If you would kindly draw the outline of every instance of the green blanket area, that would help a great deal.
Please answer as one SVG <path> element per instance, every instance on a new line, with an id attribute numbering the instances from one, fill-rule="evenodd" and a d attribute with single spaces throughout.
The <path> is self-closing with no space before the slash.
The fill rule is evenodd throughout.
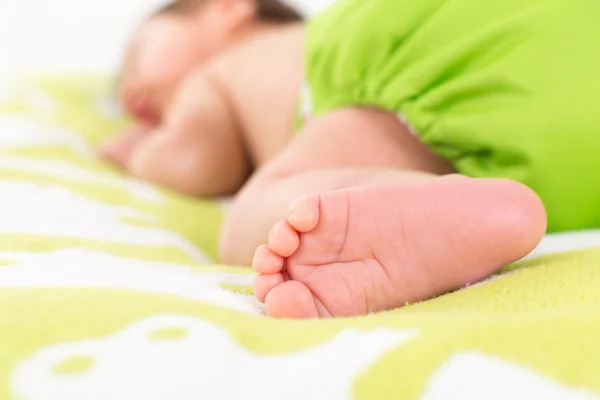
<path id="1" fill-rule="evenodd" d="M 433 300 L 394 311 L 360 318 L 316 321 L 287 321 L 267 319 L 252 295 L 250 269 L 215 266 L 218 229 L 225 211 L 225 202 L 185 198 L 125 176 L 96 158 L 92 148 L 124 125 L 124 119 L 112 102 L 111 81 L 100 77 L 39 78 L 21 77 L 0 82 L 0 371 L 0 400 L 161 400 L 234 399 L 287 400 L 520 399 L 600 399 L 600 346 L 596 343 L 600 329 L 600 248 L 552 255 L 522 262 L 484 282 Z"/>

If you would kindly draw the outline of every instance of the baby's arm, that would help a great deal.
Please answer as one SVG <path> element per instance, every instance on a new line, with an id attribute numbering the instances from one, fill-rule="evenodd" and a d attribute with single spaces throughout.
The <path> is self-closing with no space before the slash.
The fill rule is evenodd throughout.
<path id="1" fill-rule="evenodd" d="M 152 127 L 136 123 L 135 123 L 113 137 L 99 149 L 100 156 L 121 168 L 126 168 L 132 153 L 140 144 L 147 139 L 150 134 L 154 132 Z"/>
<path id="2" fill-rule="evenodd" d="M 198 70 L 184 82 L 165 117 L 164 124 L 138 143 L 133 150 L 126 166 L 131 173 L 138 177 L 188 195 L 201 196 L 214 196 L 230 194 L 238 190 L 247 178 L 250 170 L 250 165 L 241 136 L 232 112 L 228 105 L 224 91 L 216 76 L 205 70 Z"/>

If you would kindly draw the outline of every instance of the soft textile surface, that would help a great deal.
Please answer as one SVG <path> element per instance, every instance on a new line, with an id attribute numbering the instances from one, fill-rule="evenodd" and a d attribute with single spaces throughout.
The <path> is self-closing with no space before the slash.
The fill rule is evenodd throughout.
<path id="1" fill-rule="evenodd" d="M 0 399 L 22 400 L 241 399 L 340 399 L 600 399 L 600 346 L 596 345 L 600 326 L 600 250 L 594 249 L 532 258 L 481 284 L 426 302 L 391 312 L 361 318 L 327 321 L 279 321 L 266 318 L 251 294 L 251 274 L 247 269 L 209 266 L 215 256 L 217 228 L 223 216 L 224 202 L 186 199 L 123 176 L 96 159 L 90 147 L 122 125 L 121 116 L 110 100 L 109 82 L 98 78 L 83 77 L 76 79 L 13 79 L 0 86 L 0 378 Z M 566 242 L 551 237 L 538 250 L 541 255 Z M 594 244 L 594 236 L 582 236 L 575 243 Z"/>

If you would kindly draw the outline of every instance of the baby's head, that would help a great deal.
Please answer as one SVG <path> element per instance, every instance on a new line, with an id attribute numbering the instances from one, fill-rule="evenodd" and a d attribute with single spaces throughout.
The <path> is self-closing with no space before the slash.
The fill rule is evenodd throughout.
<path id="1" fill-rule="evenodd" d="M 155 13 L 137 29 L 126 51 L 119 89 L 120 101 L 127 111 L 134 117 L 145 122 L 153 124 L 159 122 L 162 112 L 173 93 L 183 78 L 195 67 L 225 49 L 251 26 L 262 23 L 286 23 L 302 21 L 300 14 L 280 0 L 176 0 Z"/>

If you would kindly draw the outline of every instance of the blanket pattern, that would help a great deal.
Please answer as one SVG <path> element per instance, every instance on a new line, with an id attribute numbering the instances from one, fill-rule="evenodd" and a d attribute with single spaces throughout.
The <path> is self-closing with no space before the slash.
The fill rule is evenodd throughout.
<path id="1" fill-rule="evenodd" d="M 246 268 L 215 265 L 217 233 L 226 208 L 226 201 L 189 199 L 126 176 L 99 160 L 92 149 L 127 122 L 112 100 L 110 80 L 103 77 L 12 77 L 0 83 L 0 324 L 0 399 L 23 400 L 240 399 L 285 400 L 408 399 L 537 399 L 600 400 L 600 346 L 596 344 L 600 327 L 600 249 L 590 249 L 535 257 L 505 269 L 491 279 L 438 298 L 385 313 L 358 318 L 321 321 L 289 321 L 268 319 L 252 295 L 252 272 Z"/>

